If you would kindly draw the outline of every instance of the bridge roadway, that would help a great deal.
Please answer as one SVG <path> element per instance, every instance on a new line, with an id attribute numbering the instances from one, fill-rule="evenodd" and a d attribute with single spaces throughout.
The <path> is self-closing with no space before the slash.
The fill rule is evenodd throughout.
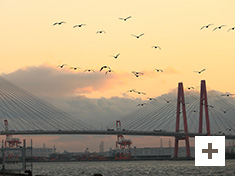
<path id="1" fill-rule="evenodd" d="M 207 134 L 192 133 L 176 132 L 170 132 L 162 131 L 158 132 L 154 131 L 144 131 L 126 130 L 120 131 L 114 130 L 110 131 L 112 130 L 55 130 L 51 131 L 37 130 L 33 130 L 19 131 L 9 130 L 8 132 L 4 131 L 0 131 L 0 135 L 46 135 L 125 135 L 144 136 L 160 136 L 177 137 L 182 138 L 187 135 L 190 137 L 201 136 L 206 136 Z M 235 135 L 225 135 L 226 139 L 235 139 Z M 225 136 L 222 134 L 213 134 L 210 136 Z"/>

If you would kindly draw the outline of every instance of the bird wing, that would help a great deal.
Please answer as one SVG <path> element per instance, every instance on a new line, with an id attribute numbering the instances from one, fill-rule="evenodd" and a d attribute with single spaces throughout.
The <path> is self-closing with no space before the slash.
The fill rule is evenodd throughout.
<path id="1" fill-rule="evenodd" d="M 120 20 L 124 20 L 124 18 L 119 18 Z"/>
<path id="2" fill-rule="evenodd" d="M 100 71 L 102 71 L 104 67 L 105 66 L 101 67 Z"/>
<path id="3" fill-rule="evenodd" d="M 217 27 L 212 30 L 214 31 L 219 27 Z"/>
<path id="4" fill-rule="evenodd" d="M 125 18 L 126 20 L 132 17 L 130 16 L 129 16 Z"/>
<path id="5" fill-rule="evenodd" d="M 138 73 L 139 75 L 143 75 L 145 73 L 139 72 Z"/>
<path id="6" fill-rule="evenodd" d="M 199 29 L 201 30 L 207 26 L 203 26 Z"/>
<path id="7" fill-rule="evenodd" d="M 161 49 L 158 45 L 157 47 L 161 50 Z"/>
<path id="8" fill-rule="evenodd" d="M 53 24 L 53 26 L 59 24 L 57 22 Z"/>
<path id="9" fill-rule="evenodd" d="M 106 32 L 102 30 L 102 32 L 106 33 Z"/>
<path id="10" fill-rule="evenodd" d="M 132 36 L 137 37 L 139 36 L 137 36 L 132 34 Z"/>
<path id="11" fill-rule="evenodd" d="M 119 53 L 115 56 L 117 57 L 121 54 Z"/>
<path id="12" fill-rule="evenodd" d="M 207 69 L 203 69 L 199 72 L 202 72 L 206 70 Z"/>
<path id="13" fill-rule="evenodd" d="M 139 37 L 144 35 L 144 33 L 143 33 L 139 35 Z"/>

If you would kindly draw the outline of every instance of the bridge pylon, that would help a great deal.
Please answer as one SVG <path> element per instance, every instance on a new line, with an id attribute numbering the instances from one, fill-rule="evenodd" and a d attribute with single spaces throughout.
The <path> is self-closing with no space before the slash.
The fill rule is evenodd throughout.
<path id="1" fill-rule="evenodd" d="M 200 104 L 199 121 L 199 133 L 202 133 L 203 121 L 203 105 L 205 108 L 205 115 L 206 121 L 207 135 L 209 136 L 211 135 L 210 130 L 210 124 L 209 117 L 208 106 L 209 106 L 211 105 L 208 105 L 207 94 L 206 86 L 206 82 L 205 80 L 201 80 L 201 84 L 200 97 Z"/>
<path id="2" fill-rule="evenodd" d="M 180 114 L 184 115 L 183 116 L 184 128 L 184 133 L 188 133 L 188 129 L 186 113 L 185 102 L 184 93 L 183 84 L 181 81 L 178 85 L 178 91 L 177 104 L 176 121 L 176 125 L 175 132 L 177 133 L 179 132 L 180 122 Z M 186 135 L 183 137 L 175 137 L 175 141 L 174 156 L 176 159 L 178 156 L 178 150 L 179 140 L 185 140 L 186 147 L 187 157 L 190 157 L 190 150 L 189 137 L 190 136 Z M 182 114 L 180 110 L 182 104 Z"/>

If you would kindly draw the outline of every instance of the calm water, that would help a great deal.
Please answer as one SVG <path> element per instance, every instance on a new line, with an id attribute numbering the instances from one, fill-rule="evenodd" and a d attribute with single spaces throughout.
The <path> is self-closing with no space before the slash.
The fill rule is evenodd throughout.
<path id="1" fill-rule="evenodd" d="M 95 173 L 100 173 L 104 176 L 165 176 L 169 175 L 174 176 L 181 176 L 185 175 L 190 176 L 235 176 L 235 160 L 227 160 L 225 167 L 194 167 L 194 161 L 126 161 L 114 162 L 116 161 L 110 162 L 106 161 L 102 162 L 73 162 L 41 163 L 34 163 L 34 174 L 37 174 L 51 176 L 91 176 Z"/>

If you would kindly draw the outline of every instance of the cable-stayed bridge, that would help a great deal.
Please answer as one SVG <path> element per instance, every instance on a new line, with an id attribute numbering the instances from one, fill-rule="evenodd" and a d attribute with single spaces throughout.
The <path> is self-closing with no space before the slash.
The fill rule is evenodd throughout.
<path id="1" fill-rule="evenodd" d="M 108 131 L 106 130 L 90 130 L 90 125 L 67 113 L 55 107 L 8 81 L 0 76 L 0 130 L 2 135 L 5 130 L 3 121 L 6 119 L 9 123 L 9 132 L 14 132 L 17 134 L 31 134 L 38 134 L 36 133 L 46 134 L 46 132 L 62 134 L 74 131 L 78 134 L 87 134 L 83 131 L 91 131 L 90 133 L 91 134 L 99 133 L 99 131 Z M 135 111 L 128 114 L 117 120 L 121 120 L 122 124 L 123 133 L 127 134 L 135 131 L 144 132 L 157 132 L 161 134 L 168 132 L 174 132 L 176 124 L 177 102 L 177 91 L 164 95 L 163 95 L 149 102 L 145 105 L 141 107 L 137 107 Z M 221 93 L 214 91 L 210 91 L 207 93 L 208 99 L 208 108 L 210 119 L 211 135 L 219 134 L 218 135 L 222 134 L 234 136 L 235 134 L 235 102 L 234 98 L 227 96 L 221 96 Z M 187 116 L 188 132 L 198 134 L 200 95 L 198 91 L 190 90 L 185 92 L 185 104 Z M 116 129 L 115 122 L 113 122 L 106 125 L 111 129 Z M 179 132 L 183 132 L 183 120 L 180 120 L 179 128 Z M 206 134 L 206 123 L 203 123 L 203 134 Z M 117 132 L 110 131 L 106 134 L 114 134 Z M 179 115 L 183 114 L 180 110 Z"/>
<path id="2" fill-rule="evenodd" d="M 171 136 L 177 139 L 184 139 L 189 137 L 193 137 L 201 135 L 213 135 L 224 136 L 228 139 L 235 139 L 235 102 L 234 98 L 228 95 L 224 96 L 220 93 L 216 91 L 211 91 L 207 92 L 205 86 L 201 86 L 201 91 L 183 89 L 183 84 L 179 83 L 178 91 L 172 92 L 152 100 L 142 106 L 137 107 L 135 111 L 130 113 L 119 119 L 122 123 L 122 129 L 116 130 L 115 122 L 107 124 L 108 130 L 90 129 L 90 125 L 67 113 L 55 107 L 8 81 L 0 76 L 0 134 L 5 135 L 9 134 L 18 135 L 22 134 L 27 135 L 40 135 L 55 134 L 59 135 L 66 134 L 115 135 L 133 135 L 156 136 Z M 9 130 L 5 132 L 4 124 L 4 120 L 7 120 L 9 124 Z"/>

